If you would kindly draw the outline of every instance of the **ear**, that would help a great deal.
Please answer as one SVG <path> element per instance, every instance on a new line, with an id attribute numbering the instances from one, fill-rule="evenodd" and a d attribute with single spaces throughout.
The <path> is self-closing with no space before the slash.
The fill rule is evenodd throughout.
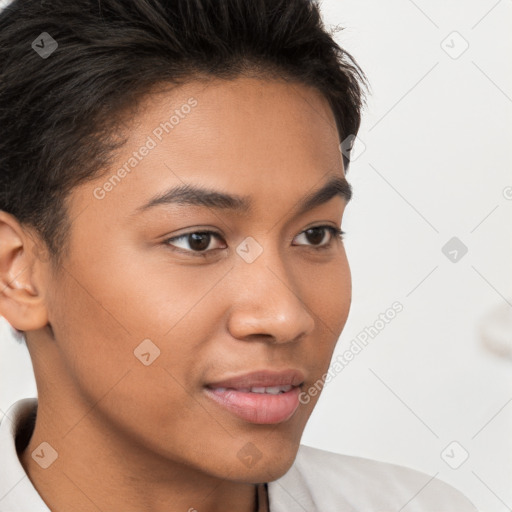
<path id="1" fill-rule="evenodd" d="M 9 323 L 13 327 L 21 331 L 28 331 L 40 329 L 48 323 L 47 309 L 44 298 L 42 277 L 45 265 L 44 258 L 37 256 L 43 253 L 38 250 L 39 245 L 34 240 L 34 236 L 21 226 L 15 217 L 4 211 L 0 210 L 0 313 Z"/>

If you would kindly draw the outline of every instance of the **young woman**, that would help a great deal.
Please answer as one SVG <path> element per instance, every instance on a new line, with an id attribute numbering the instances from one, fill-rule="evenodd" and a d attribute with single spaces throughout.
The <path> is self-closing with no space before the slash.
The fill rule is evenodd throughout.
<path id="1" fill-rule="evenodd" d="M 300 446 L 301 435 L 317 401 L 314 384 L 324 379 L 337 341 L 345 325 L 351 302 L 351 276 L 339 227 L 352 190 L 346 180 L 350 143 L 359 128 L 364 76 L 352 57 L 338 47 L 321 22 L 318 4 L 309 0 L 15 0 L 0 15 L 0 312 L 28 344 L 39 396 L 14 403 L 0 424 L 0 510 L 12 512 L 259 511 L 476 511 L 461 493 L 427 475 L 402 467 Z"/>

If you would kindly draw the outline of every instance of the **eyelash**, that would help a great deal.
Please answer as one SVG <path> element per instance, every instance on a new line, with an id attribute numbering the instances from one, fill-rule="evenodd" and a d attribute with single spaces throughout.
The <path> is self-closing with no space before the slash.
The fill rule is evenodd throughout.
<path id="1" fill-rule="evenodd" d="M 185 239 L 190 235 L 195 234 L 210 234 L 218 239 L 221 238 L 220 234 L 214 231 L 208 230 L 200 230 L 196 231 L 193 231 L 174 237 L 164 240 L 164 242 L 167 246 L 171 246 L 171 249 L 178 252 L 200 257 L 207 257 L 214 249 L 202 251 L 186 250 L 179 248 L 172 247 L 170 242 Z M 326 244 L 317 246 L 313 245 L 307 246 L 305 247 L 312 247 L 314 250 L 319 251 L 325 250 L 331 248 L 336 238 L 343 242 L 346 232 L 336 227 L 328 225 L 321 225 L 319 226 L 312 226 L 298 234 L 301 235 L 312 229 L 323 229 L 329 231 L 331 234 L 331 240 Z"/>

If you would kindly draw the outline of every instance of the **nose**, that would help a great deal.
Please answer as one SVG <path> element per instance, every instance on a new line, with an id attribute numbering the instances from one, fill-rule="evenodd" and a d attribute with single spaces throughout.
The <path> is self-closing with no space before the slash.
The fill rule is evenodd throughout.
<path id="1" fill-rule="evenodd" d="M 310 308 L 304 301 L 301 290 L 307 283 L 307 279 L 294 274 L 290 265 L 285 265 L 280 256 L 265 250 L 252 264 L 242 260 L 238 260 L 232 272 L 232 291 L 230 312 L 228 320 L 228 330 L 234 338 L 245 341 L 256 340 L 266 340 L 272 343 L 286 343 L 295 342 L 311 333 L 315 326 L 315 317 Z"/>

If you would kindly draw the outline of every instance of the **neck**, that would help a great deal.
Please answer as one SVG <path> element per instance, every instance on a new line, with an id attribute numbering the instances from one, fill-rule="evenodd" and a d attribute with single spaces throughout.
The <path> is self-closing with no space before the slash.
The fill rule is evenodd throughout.
<path id="1" fill-rule="evenodd" d="M 138 445 L 130 438 L 118 432 L 110 432 L 92 412 L 84 411 L 84 417 L 78 424 L 69 426 L 65 418 L 59 418 L 59 411 L 66 411 L 59 407 L 49 410 L 40 396 L 34 431 L 27 446 L 23 448 L 21 441 L 19 458 L 26 472 L 39 494 L 53 512 L 89 512 L 93 510 L 116 512 L 133 512 L 143 510 L 150 512 L 181 512 L 186 511 L 213 512 L 229 510 L 240 512 L 257 512 L 257 486 L 218 478 L 201 472 L 179 461 L 172 461 Z M 57 458 L 45 469 L 40 467 L 55 457 L 56 452 Z M 50 447 L 40 443 L 49 443 Z"/>

